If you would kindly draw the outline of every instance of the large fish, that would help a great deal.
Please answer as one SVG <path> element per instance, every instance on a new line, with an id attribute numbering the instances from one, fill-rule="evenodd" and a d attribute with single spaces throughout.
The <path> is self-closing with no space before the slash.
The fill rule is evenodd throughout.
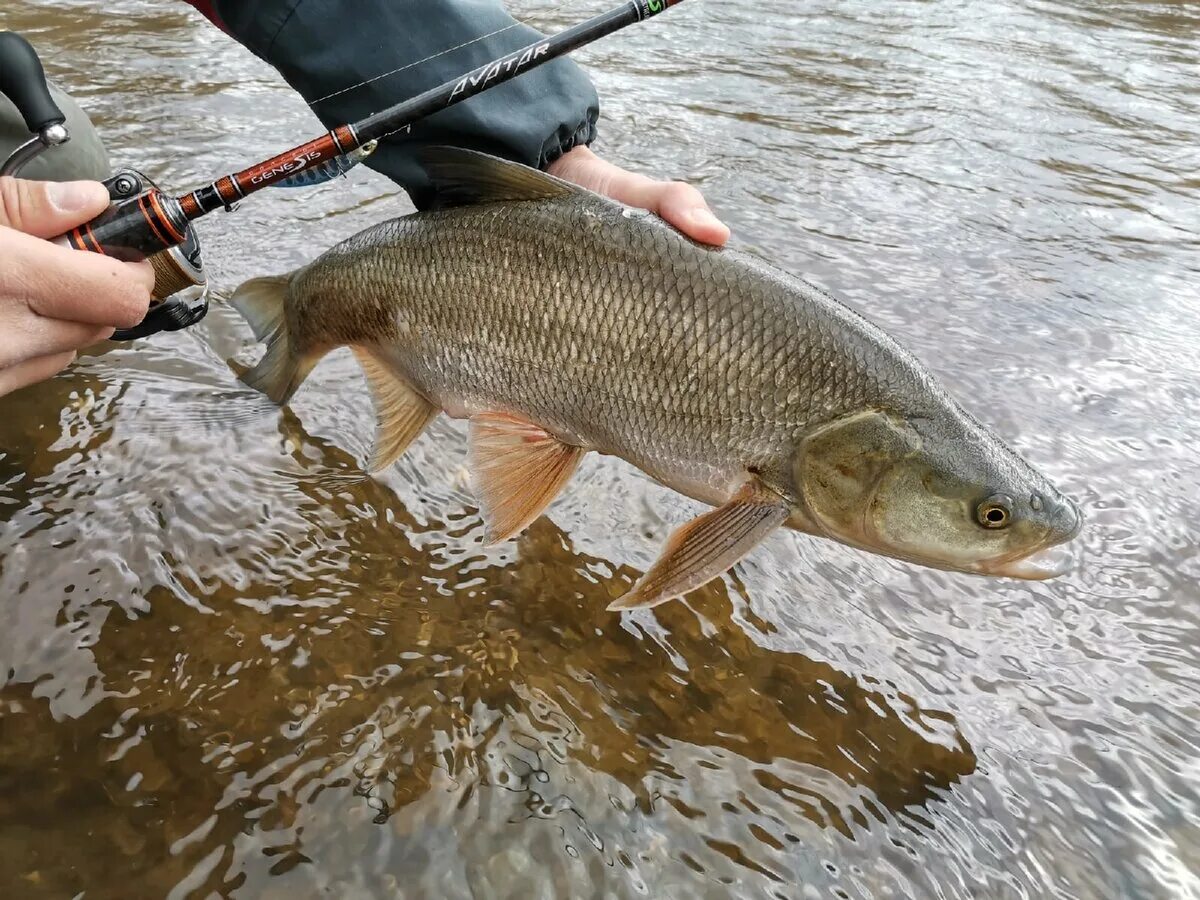
<path id="1" fill-rule="evenodd" d="M 665 485 L 717 508 L 678 528 L 651 569 L 611 609 L 650 606 L 682 595 L 722 574 L 781 525 L 930 567 L 1018 578 L 1045 578 L 1060 573 L 1040 558 L 1076 535 L 1082 520 L 1075 505 L 958 404 L 914 358 L 885 333 L 820 290 L 741 252 L 699 246 L 648 213 L 630 209 L 536 170 L 469 151 L 443 148 L 424 158 L 444 208 L 383 222 L 346 240 L 288 276 L 251 279 L 232 298 L 268 351 L 244 379 L 279 403 L 286 402 L 323 354 L 346 344 L 358 355 L 373 394 L 379 423 L 371 469 L 389 466 L 439 412 L 470 420 L 470 468 L 490 541 L 506 540 L 528 526 L 564 488 L 585 452 L 620 456 Z"/>

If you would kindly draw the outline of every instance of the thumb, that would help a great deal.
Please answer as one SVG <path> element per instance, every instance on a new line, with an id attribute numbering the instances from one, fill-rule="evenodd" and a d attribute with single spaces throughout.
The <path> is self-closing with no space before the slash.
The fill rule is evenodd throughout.
<path id="1" fill-rule="evenodd" d="M 106 189 L 99 182 L 81 181 L 57 183 L 0 177 L 0 224 L 42 238 L 54 237 L 100 214 L 109 205 L 109 197 Z"/>

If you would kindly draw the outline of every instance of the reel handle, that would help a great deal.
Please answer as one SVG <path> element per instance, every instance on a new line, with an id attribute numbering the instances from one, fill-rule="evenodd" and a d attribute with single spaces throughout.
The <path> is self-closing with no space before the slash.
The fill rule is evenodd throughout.
<path id="1" fill-rule="evenodd" d="M 42 64 L 34 48 L 21 36 L 12 31 L 0 32 L 0 92 L 7 96 L 18 109 L 31 133 L 40 134 L 51 125 L 61 125 L 67 118 L 51 97 Z"/>

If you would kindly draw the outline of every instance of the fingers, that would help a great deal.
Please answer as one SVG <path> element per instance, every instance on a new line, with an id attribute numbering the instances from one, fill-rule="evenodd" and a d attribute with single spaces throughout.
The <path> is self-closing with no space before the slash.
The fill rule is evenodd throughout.
<path id="1" fill-rule="evenodd" d="M 699 190 L 683 182 L 664 182 L 622 171 L 620 176 L 609 181 L 609 195 L 622 202 L 652 211 L 686 235 L 699 242 L 719 247 L 724 245 L 730 237 L 730 229 L 715 217 Z"/>
<path id="2" fill-rule="evenodd" d="M 41 357 L 77 350 L 94 344 L 111 336 L 113 331 L 112 327 L 51 319 L 31 315 L 25 310 L 7 309 L 0 316 L 0 370 L 19 365 Z"/>
<path id="3" fill-rule="evenodd" d="M 154 281 L 153 271 L 148 263 L 128 264 L 102 255 L 69 249 L 8 229 L 0 228 L 0 259 L 5 263 L 0 268 L 0 301 L 23 302 L 31 312 L 47 318 L 114 327 L 129 327 L 141 321 L 146 314 Z"/>
<path id="4" fill-rule="evenodd" d="M 40 238 L 54 237 L 97 216 L 107 208 L 109 201 L 107 190 L 98 182 L 81 181 L 60 183 L 42 182 L 0 176 L 0 224 Z"/>
<path id="5" fill-rule="evenodd" d="M 56 246 L 43 239 L 57 236 L 103 212 L 109 201 L 106 189 L 96 182 L 44 183 L 0 177 L 0 396 L 51 376 L 71 362 L 76 350 L 111 336 L 114 327 L 134 326 L 145 317 L 154 283 L 153 269 L 147 264 L 127 264 L 105 256 Z"/>
<path id="6" fill-rule="evenodd" d="M 730 230 L 714 216 L 702 195 L 696 188 L 681 182 L 664 182 L 625 170 L 600 158 L 586 147 L 577 147 L 556 160 L 548 169 L 550 173 L 631 206 L 647 209 L 656 213 L 686 235 L 699 242 L 722 247 L 730 238 Z"/>
<path id="7" fill-rule="evenodd" d="M 0 396 L 51 377 L 61 371 L 74 360 L 76 354 L 73 350 L 60 353 L 38 357 L 8 368 L 0 369 Z"/>
<path id="8" fill-rule="evenodd" d="M 724 245 L 730 237 L 730 229 L 716 218 L 701 194 L 696 188 L 680 182 L 657 185 L 655 201 L 657 205 L 655 211 L 676 228 L 699 242 L 719 247 Z"/>
<path id="9" fill-rule="evenodd" d="M 0 301 L 25 303 L 29 310 L 40 316 L 94 325 L 126 327 L 139 323 L 145 315 L 154 281 L 153 269 L 146 263 L 123 263 L 104 256 L 58 247 L 40 239 L 56 236 L 102 212 L 108 206 L 109 196 L 101 183 L 85 181 L 54 183 L 0 177 L 0 261 Z"/>

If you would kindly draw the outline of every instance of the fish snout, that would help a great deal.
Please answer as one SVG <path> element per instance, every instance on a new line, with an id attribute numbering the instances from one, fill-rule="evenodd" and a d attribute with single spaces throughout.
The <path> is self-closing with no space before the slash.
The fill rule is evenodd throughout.
<path id="1" fill-rule="evenodd" d="M 1055 538 L 1054 543 L 1065 543 L 1074 539 L 1082 530 L 1083 518 L 1081 512 L 1076 504 L 1070 499 L 1064 496 L 1060 498 L 1049 521 Z"/>
<path id="2" fill-rule="evenodd" d="M 1083 518 L 1078 506 L 1071 499 L 1060 495 L 1046 511 L 1045 524 L 1047 535 L 1034 552 L 1014 555 L 980 564 L 975 570 L 981 574 L 1027 580 L 1043 580 L 1058 577 L 1070 571 L 1077 563 L 1075 550 L 1067 546 L 1081 531 Z"/>

